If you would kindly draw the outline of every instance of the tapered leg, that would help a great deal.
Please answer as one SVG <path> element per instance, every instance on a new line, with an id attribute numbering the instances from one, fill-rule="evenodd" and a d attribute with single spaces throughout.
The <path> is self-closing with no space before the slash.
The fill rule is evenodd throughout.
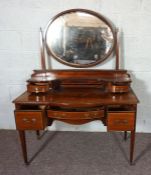
<path id="1" fill-rule="evenodd" d="M 127 131 L 124 131 L 124 139 L 126 142 L 127 138 Z"/>
<path id="2" fill-rule="evenodd" d="M 37 138 L 41 137 L 40 136 L 40 131 L 38 129 L 36 132 Z"/>
<path id="3" fill-rule="evenodd" d="M 130 163 L 132 166 L 133 162 L 133 157 L 134 151 L 135 137 L 135 130 L 133 130 L 132 132 L 131 130 L 131 134 L 130 145 Z"/>
<path id="4" fill-rule="evenodd" d="M 18 131 L 19 133 L 20 139 L 22 150 L 24 161 L 27 165 L 28 164 L 27 155 L 26 141 L 25 135 L 25 131 L 20 130 Z"/>

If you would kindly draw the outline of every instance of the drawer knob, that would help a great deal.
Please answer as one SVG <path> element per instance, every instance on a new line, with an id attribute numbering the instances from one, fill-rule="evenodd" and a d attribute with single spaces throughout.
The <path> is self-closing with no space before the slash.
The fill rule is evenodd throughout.
<path id="1" fill-rule="evenodd" d="M 57 116 L 58 116 L 58 113 L 55 113 L 52 115 Z"/>
<path id="2" fill-rule="evenodd" d="M 113 122 L 116 124 L 128 124 L 128 120 L 118 120 L 118 119 Z"/>
<path id="3" fill-rule="evenodd" d="M 36 87 L 35 90 L 37 92 L 39 92 L 39 88 Z"/>
<path id="4" fill-rule="evenodd" d="M 90 115 L 87 113 L 83 115 L 86 117 L 88 117 Z"/>
<path id="5" fill-rule="evenodd" d="M 30 122 L 28 118 L 23 118 L 22 120 L 27 123 L 29 123 Z"/>
<path id="6" fill-rule="evenodd" d="M 36 122 L 36 119 L 34 118 L 31 119 L 32 122 Z"/>
<path id="7" fill-rule="evenodd" d="M 94 116 L 97 116 L 98 115 L 97 111 L 95 114 L 94 112 Z"/>
<path id="8" fill-rule="evenodd" d="M 34 118 L 30 119 L 26 118 L 23 118 L 22 120 L 27 123 L 34 122 L 32 123 L 36 122 L 36 119 Z"/>

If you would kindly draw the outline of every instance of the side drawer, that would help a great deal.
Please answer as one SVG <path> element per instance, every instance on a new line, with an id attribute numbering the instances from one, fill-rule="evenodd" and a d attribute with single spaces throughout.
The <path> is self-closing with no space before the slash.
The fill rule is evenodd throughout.
<path id="1" fill-rule="evenodd" d="M 30 84 L 28 84 L 27 87 L 27 91 L 31 93 L 34 93 L 32 92 L 36 93 L 40 93 L 40 92 L 44 93 L 49 91 L 49 85 L 48 84 L 38 85 L 34 84 L 36 85 Z"/>
<path id="2" fill-rule="evenodd" d="M 113 93 L 124 93 L 129 91 L 130 87 L 127 85 L 113 85 L 109 87 L 109 91 Z"/>
<path id="3" fill-rule="evenodd" d="M 110 112 L 108 113 L 107 122 L 107 130 L 110 131 L 130 131 L 134 129 L 135 123 L 135 112 Z"/>
<path id="4" fill-rule="evenodd" d="M 92 111 L 73 111 L 75 112 L 68 111 L 70 112 L 66 111 L 61 111 L 49 110 L 47 111 L 48 117 L 52 118 L 61 119 L 69 119 L 73 120 L 80 119 L 98 119 L 104 117 L 104 110 Z"/>
<path id="5" fill-rule="evenodd" d="M 25 110 L 24 111 L 22 110 L 15 110 L 15 114 L 16 128 L 20 130 L 41 130 L 45 128 L 46 124 L 46 120 L 45 111 L 41 110 L 31 111 L 33 110 L 27 110 L 29 111 Z"/>

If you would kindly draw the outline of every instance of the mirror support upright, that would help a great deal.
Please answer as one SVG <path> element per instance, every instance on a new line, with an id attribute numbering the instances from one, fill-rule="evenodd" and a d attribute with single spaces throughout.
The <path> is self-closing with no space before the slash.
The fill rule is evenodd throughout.
<path id="1" fill-rule="evenodd" d="M 42 28 L 40 28 L 40 47 L 41 61 L 41 66 L 42 70 L 46 70 L 45 56 L 45 51 L 44 40 Z"/>
<path id="2" fill-rule="evenodd" d="M 116 70 L 119 70 L 119 31 L 117 27 L 115 34 L 116 35 L 115 40 L 116 40 L 115 43 L 115 48 L 116 62 Z"/>

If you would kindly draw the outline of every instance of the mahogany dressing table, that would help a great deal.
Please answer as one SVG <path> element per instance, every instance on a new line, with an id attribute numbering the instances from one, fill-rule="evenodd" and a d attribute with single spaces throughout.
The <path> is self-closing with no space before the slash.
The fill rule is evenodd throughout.
<path id="1" fill-rule="evenodd" d="M 12 102 L 15 103 L 15 115 L 16 127 L 19 133 L 24 160 L 26 164 L 28 164 L 26 144 L 25 133 L 26 130 L 35 130 L 39 135 L 39 131 L 44 129 L 52 124 L 54 120 L 59 120 L 71 124 L 79 125 L 96 120 L 101 120 L 106 127 L 108 131 L 123 131 L 126 140 L 127 131 L 131 132 L 130 145 L 130 162 L 132 165 L 133 159 L 134 145 L 135 139 L 136 117 L 138 99 L 137 98 L 131 87 L 131 78 L 127 71 L 128 70 L 119 69 L 119 50 L 117 30 L 105 17 L 93 11 L 82 9 L 72 9 L 60 13 L 53 18 L 48 24 L 44 32 L 40 29 L 41 53 L 41 70 L 35 70 L 27 82 L 27 91 L 22 94 Z M 69 66 L 75 67 L 76 69 L 60 70 L 46 69 L 45 60 L 45 53 L 49 56 L 53 57 L 58 61 Z M 115 69 L 111 70 L 85 69 L 86 68 L 97 65 L 106 60 L 113 53 L 115 53 L 116 63 Z"/>

